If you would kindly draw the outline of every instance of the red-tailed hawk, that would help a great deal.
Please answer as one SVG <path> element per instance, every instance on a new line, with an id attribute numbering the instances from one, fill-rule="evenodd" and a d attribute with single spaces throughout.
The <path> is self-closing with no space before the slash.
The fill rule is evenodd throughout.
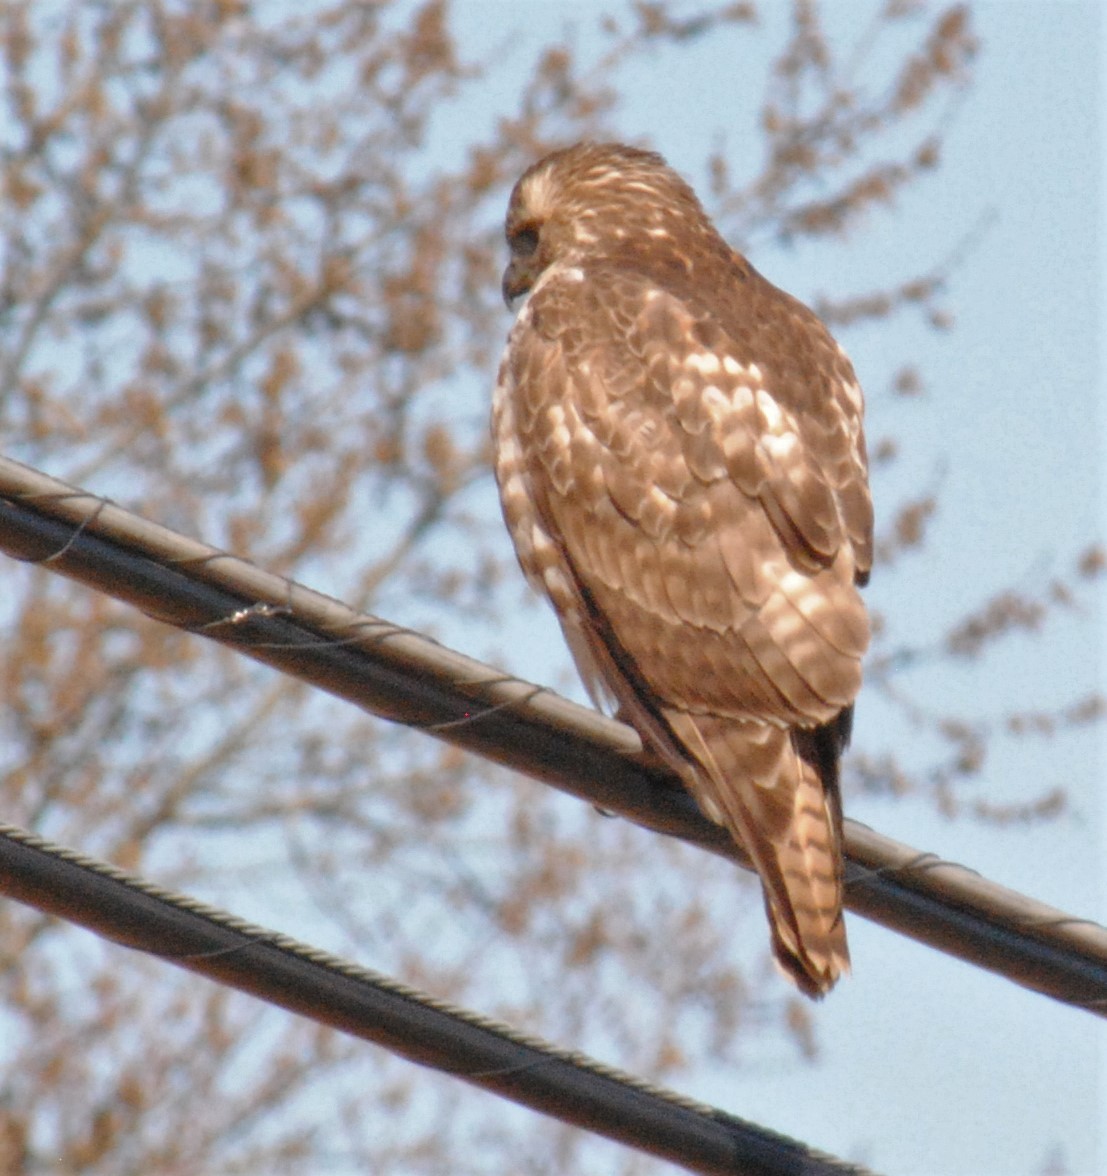
<path id="1" fill-rule="evenodd" d="M 747 851 L 762 879 L 776 958 L 803 992 L 821 997 L 849 965 L 842 911 L 841 813 L 837 764 L 848 737 L 870 626 L 857 588 L 866 582 L 872 557 L 872 518 L 859 386 L 847 357 L 812 311 L 769 283 L 719 236 L 690 188 L 655 154 L 616 144 L 583 143 L 551 154 L 530 168 L 514 187 L 505 223 L 511 256 L 502 284 L 508 302 L 529 294 L 510 333 L 493 400 L 495 463 L 503 510 L 523 571 L 554 607 L 583 680 L 597 705 L 606 700 L 681 778 L 707 816 L 724 825 Z"/>

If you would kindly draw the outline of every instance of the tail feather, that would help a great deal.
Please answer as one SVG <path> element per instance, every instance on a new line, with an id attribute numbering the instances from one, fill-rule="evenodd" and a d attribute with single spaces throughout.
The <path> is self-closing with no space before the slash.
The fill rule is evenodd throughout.
<path id="1" fill-rule="evenodd" d="M 683 712 L 665 714 L 677 736 L 698 762 L 687 781 L 708 816 L 727 827 L 749 854 L 761 878 L 776 961 L 805 994 L 818 999 L 831 989 L 839 976 L 849 970 L 849 956 L 842 911 L 841 814 L 837 774 L 838 757 L 848 730 L 848 715 L 813 731 L 793 730 Z"/>

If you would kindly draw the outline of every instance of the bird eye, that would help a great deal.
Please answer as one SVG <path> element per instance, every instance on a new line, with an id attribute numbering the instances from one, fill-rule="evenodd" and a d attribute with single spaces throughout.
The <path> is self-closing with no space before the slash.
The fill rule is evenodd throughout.
<path id="1" fill-rule="evenodd" d="M 514 257 L 529 259 L 537 250 L 539 243 L 539 234 L 537 228 L 530 226 L 522 226 L 511 233 L 509 240 L 509 246 Z"/>

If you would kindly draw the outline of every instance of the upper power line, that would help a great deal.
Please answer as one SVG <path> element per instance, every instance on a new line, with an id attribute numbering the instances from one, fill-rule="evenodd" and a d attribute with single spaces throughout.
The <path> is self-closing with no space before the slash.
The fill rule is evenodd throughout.
<path id="1" fill-rule="evenodd" d="M 426 731 L 649 827 L 749 865 L 726 833 L 702 817 L 692 800 L 665 770 L 641 762 L 637 738 L 628 728 L 381 619 L 367 616 L 303 586 L 193 540 L 15 462 L 0 457 L 0 549 L 19 559 L 33 561 L 138 607 L 165 622 L 220 642 L 376 714 Z M 1107 1014 L 1107 929 L 990 882 L 972 871 L 897 843 L 853 821 L 845 822 L 846 906 L 912 938 L 1060 1000 L 1102 1015 Z"/>

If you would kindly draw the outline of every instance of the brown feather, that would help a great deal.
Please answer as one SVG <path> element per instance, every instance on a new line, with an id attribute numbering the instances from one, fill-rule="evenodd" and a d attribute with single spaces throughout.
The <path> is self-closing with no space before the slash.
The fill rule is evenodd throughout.
<path id="1" fill-rule="evenodd" d="M 707 814 L 725 825 L 748 852 L 762 879 L 777 959 L 807 995 L 823 994 L 849 965 L 841 909 L 841 819 L 837 772 L 870 628 L 856 586 L 867 578 L 872 553 L 872 513 L 861 419 L 861 395 L 848 360 L 813 313 L 766 281 L 719 237 L 689 188 L 654 155 L 615 145 L 584 144 L 541 160 L 516 184 L 507 218 L 508 239 L 526 227 L 503 284 L 508 293 L 531 292 L 509 337 L 493 404 L 496 470 L 505 517 L 526 576 L 552 600 L 587 688 L 598 703 L 609 697 L 652 749 L 680 776 Z"/>

